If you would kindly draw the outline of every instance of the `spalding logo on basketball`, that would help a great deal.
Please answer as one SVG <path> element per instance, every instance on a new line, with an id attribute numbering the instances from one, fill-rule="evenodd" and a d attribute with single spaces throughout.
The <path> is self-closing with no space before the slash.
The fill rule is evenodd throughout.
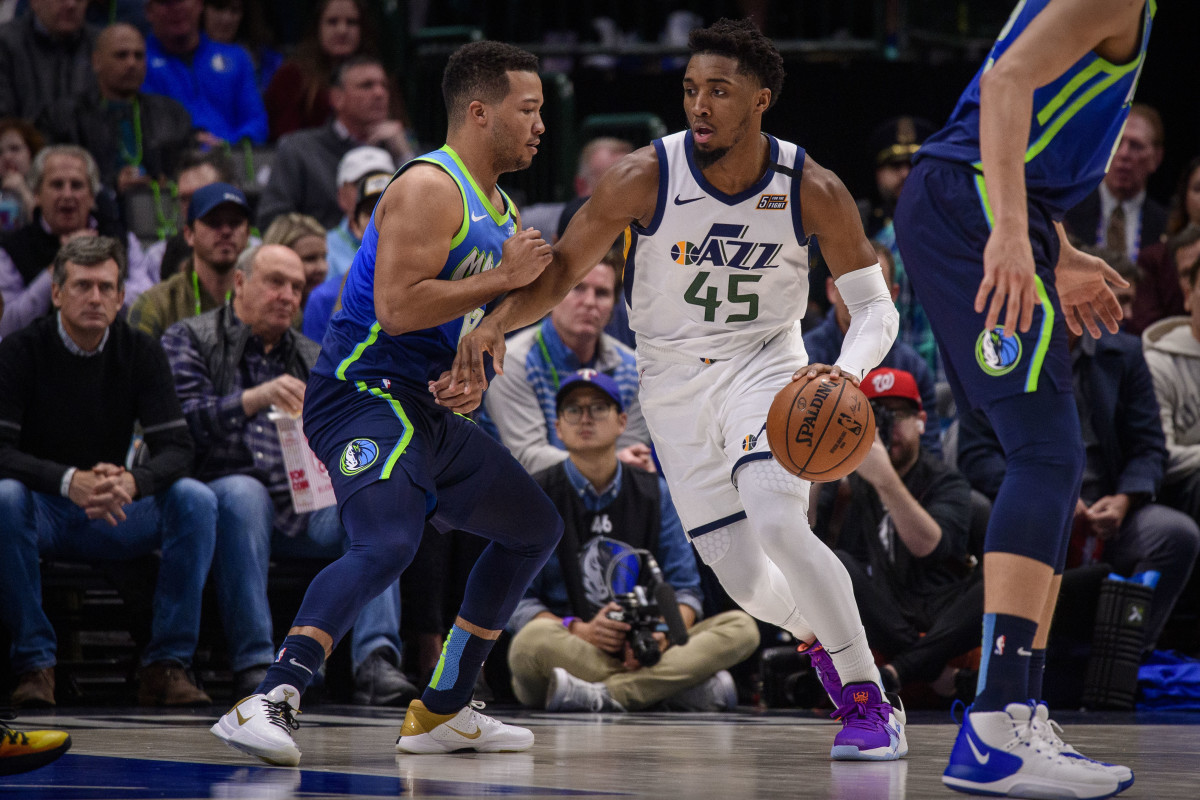
<path id="1" fill-rule="evenodd" d="M 769 447 L 776 460 L 788 471 L 804 479 L 819 482 L 839 480 L 855 470 L 865 458 L 875 436 L 875 422 L 869 401 L 860 389 L 844 378 L 835 380 L 822 376 L 812 380 L 791 381 L 776 396 L 769 411 L 766 426 Z"/>
<path id="2" fill-rule="evenodd" d="M 1002 327 L 998 327 L 990 331 L 984 330 L 977 339 L 976 352 L 977 363 L 986 374 L 994 376 L 1002 376 L 1012 371 L 1020 361 L 1022 353 L 1022 344 L 1018 337 L 1004 336 Z"/>

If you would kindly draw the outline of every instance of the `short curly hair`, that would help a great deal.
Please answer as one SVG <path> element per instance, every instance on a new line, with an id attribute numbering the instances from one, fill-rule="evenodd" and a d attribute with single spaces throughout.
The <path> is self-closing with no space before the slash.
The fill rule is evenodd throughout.
<path id="1" fill-rule="evenodd" d="M 459 122 L 463 108 L 474 100 L 490 103 L 500 102 L 508 93 L 510 88 L 507 72 L 514 71 L 538 72 L 539 64 L 537 56 L 513 45 L 501 42 L 484 40 L 466 44 L 459 48 L 450 56 L 442 79 L 442 92 L 451 129 Z"/>
<path id="2" fill-rule="evenodd" d="M 690 34 L 688 44 L 691 55 L 712 54 L 729 57 L 738 63 L 738 72 L 752 76 L 760 82 L 761 86 L 771 91 L 771 108 L 781 95 L 785 73 L 782 57 L 770 39 L 764 35 L 748 20 L 732 20 L 723 18 L 707 28 L 694 29 Z"/>

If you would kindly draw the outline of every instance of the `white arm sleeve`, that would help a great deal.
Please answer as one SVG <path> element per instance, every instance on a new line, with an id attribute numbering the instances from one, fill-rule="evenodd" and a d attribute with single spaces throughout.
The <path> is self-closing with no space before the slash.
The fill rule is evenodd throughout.
<path id="1" fill-rule="evenodd" d="M 835 284 L 851 315 L 851 321 L 835 366 L 859 379 L 876 366 L 889 351 L 896 338 L 899 327 L 899 316 L 883 276 L 879 263 L 869 267 L 852 271 L 836 279 Z"/>

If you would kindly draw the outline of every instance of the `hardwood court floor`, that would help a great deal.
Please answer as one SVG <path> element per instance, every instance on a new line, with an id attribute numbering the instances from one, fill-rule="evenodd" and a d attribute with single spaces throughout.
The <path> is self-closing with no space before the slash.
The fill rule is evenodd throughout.
<path id="1" fill-rule="evenodd" d="M 945 713 L 911 713 L 907 729 L 910 755 L 897 763 L 832 763 L 827 756 L 836 726 L 822 717 L 802 711 L 722 714 L 553 715 L 495 708 L 496 716 L 532 727 L 537 737 L 532 751 L 520 754 L 397 755 L 393 747 L 402 717 L 398 711 L 320 705 L 302 716 L 296 738 L 304 753 L 300 769 L 270 768 L 224 746 L 207 732 L 219 711 L 146 713 L 138 710 L 61 710 L 54 714 L 25 714 L 13 724 L 19 729 L 54 727 L 71 731 L 73 751 L 43 770 L 0 779 L 0 799 L 140 800 L 146 798 L 261 798 L 265 800 L 400 797 L 619 798 L 638 797 L 734 800 L 773 797 L 849 800 L 916 800 L 963 797 L 944 788 L 939 781 L 956 730 Z M 1121 799 L 1194 800 L 1200 797 L 1200 715 L 1073 714 L 1056 715 L 1067 728 L 1068 740 L 1090 755 L 1127 764 L 1136 772 L 1136 782 Z"/>

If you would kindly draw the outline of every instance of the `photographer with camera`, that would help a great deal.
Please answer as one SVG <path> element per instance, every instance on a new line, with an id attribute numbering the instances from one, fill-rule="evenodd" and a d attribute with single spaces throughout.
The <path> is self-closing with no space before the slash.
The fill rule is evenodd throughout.
<path id="1" fill-rule="evenodd" d="M 737 701 L 736 689 L 727 669 L 749 656 L 758 646 L 757 624 L 747 613 L 732 610 L 701 621 L 700 580 L 694 557 L 661 477 L 617 460 L 616 441 L 625 429 L 626 418 L 618 386 L 607 374 L 582 369 L 566 378 L 556 394 L 557 432 L 568 452 L 568 459 L 534 476 L 565 519 L 563 539 L 519 604 L 508 626 L 515 634 L 508 656 L 515 696 L 526 705 L 554 711 L 634 711 L 660 703 L 674 710 L 715 711 L 733 708 Z"/>
<path id="2" fill-rule="evenodd" d="M 914 376 L 906 371 L 881 367 L 867 374 L 860 384 L 876 415 L 877 437 L 861 467 L 841 482 L 821 484 L 816 498 L 814 531 L 833 549 L 848 569 L 870 646 L 889 661 L 880 671 L 887 691 L 896 691 L 907 682 L 930 682 L 939 694 L 954 694 L 954 671 L 946 667 L 947 661 L 977 647 L 982 615 L 982 590 L 978 572 L 968 568 L 968 537 L 972 516 L 972 492 L 966 479 L 924 448 L 921 438 L 926 426 L 926 414 Z"/>

